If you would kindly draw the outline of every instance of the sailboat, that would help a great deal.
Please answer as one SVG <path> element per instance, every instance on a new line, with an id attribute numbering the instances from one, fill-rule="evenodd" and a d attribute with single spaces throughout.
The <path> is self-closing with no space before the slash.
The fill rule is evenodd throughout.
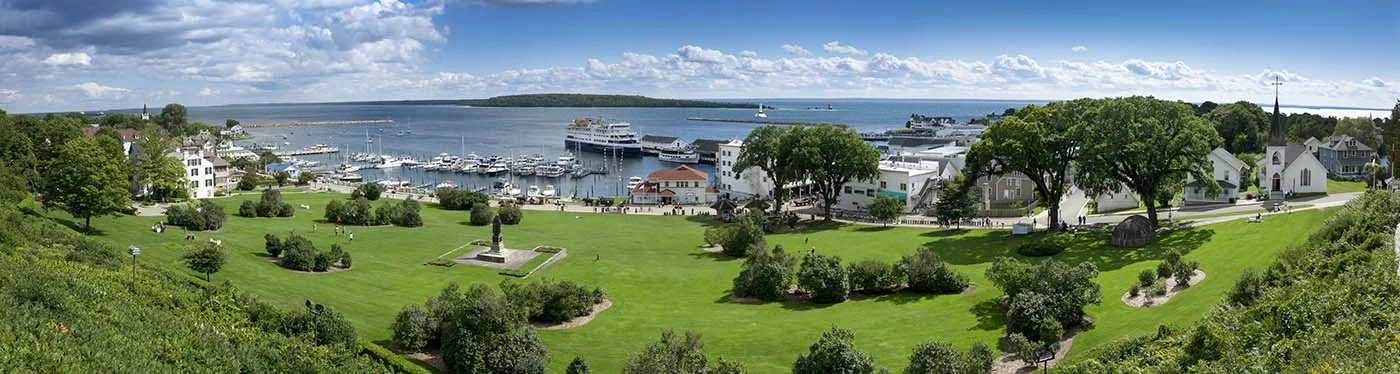
<path id="1" fill-rule="evenodd" d="M 760 102 L 758 111 L 754 115 L 755 118 L 767 118 L 767 114 L 764 112 L 763 107 L 763 103 L 762 105 Z"/>

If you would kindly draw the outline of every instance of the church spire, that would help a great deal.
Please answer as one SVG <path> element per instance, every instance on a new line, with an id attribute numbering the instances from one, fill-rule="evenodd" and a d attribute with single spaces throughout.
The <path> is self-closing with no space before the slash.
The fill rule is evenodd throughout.
<path id="1" fill-rule="evenodd" d="M 1274 85 L 1276 90 L 1275 101 L 1268 141 L 1268 146 L 1286 146 L 1284 134 L 1285 130 L 1282 118 L 1280 114 L 1278 92 L 1279 88 L 1282 84 L 1279 80 L 1279 76 L 1275 76 L 1275 82 L 1270 85 Z"/>

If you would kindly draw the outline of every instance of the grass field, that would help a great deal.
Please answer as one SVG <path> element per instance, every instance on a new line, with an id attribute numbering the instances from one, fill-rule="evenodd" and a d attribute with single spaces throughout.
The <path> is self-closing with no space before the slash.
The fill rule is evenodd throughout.
<path id="1" fill-rule="evenodd" d="M 994 344 L 1004 328 L 1003 315 L 993 300 L 1002 294 L 982 274 L 996 256 L 1012 256 L 1024 237 L 1009 237 L 1006 232 L 814 224 L 801 231 L 768 236 L 768 241 L 799 253 L 814 245 L 820 253 L 839 255 L 845 263 L 870 258 L 892 261 L 925 245 L 935 248 L 953 267 L 967 274 L 978 287 L 967 295 L 926 296 L 902 294 L 877 297 L 828 306 L 803 303 L 738 304 L 727 300 L 741 261 L 698 250 L 706 222 L 679 216 L 633 216 L 527 211 L 521 225 L 504 227 L 503 238 L 508 247 L 526 249 L 545 244 L 569 248 L 569 256 L 531 277 L 565 279 L 604 288 L 615 305 L 584 327 L 539 333 L 551 353 L 551 372 L 560 372 L 574 356 L 584 356 L 596 372 L 618 372 L 628 358 L 669 328 L 702 332 L 708 354 L 742 361 L 754 373 L 788 372 L 793 359 L 833 324 L 855 331 L 857 347 L 874 355 L 878 365 L 899 371 L 916 343 L 932 340 L 946 341 L 964 349 L 977 341 Z M 357 239 L 352 243 L 332 234 L 333 226 L 321 224 L 317 233 L 310 232 L 328 200 L 341 194 L 288 194 L 284 201 L 313 206 L 290 219 L 229 217 L 221 233 L 198 233 L 199 239 L 221 238 L 229 256 L 224 269 L 213 276 L 215 282 L 228 280 L 272 303 L 296 309 L 308 298 L 328 305 L 347 315 L 363 338 L 387 344 L 390 324 L 402 306 L 422 302 L 451 282 L 496 284 L 509 278 L 492 269 L 461 265 L 449 268 L 423 264 L 474 239 L 488 239 L 490 228 L 465 225 L 469 214 L 425 206 L 421 228 L 376 227 L 351 229 Z M 1097 346 L 1122 337 L 1153 332 L 1159 324 L 1186 324 L 1199 318 L 1219 301 L 1245 267 L 1263 268 L 1286 246 L 1301 239 L 1331 211 L 1304 211 L 1269 219 L 1265 224 L 1226 223 L 1171 233 L 1145 249 L 1123 250 L 1108 247 L 1105 234 L 1080 234 L 1071 248 L 1055 257 L 1064 261 L 1093 261 L 1101 271 L 1103 304 L 1087 308 L 1098 324 L 1078 336 L 1068 360 L 1082 359 Z M 1209 278 L 1160 307 L 1138 310 L 1118 301 L 1142 269 L 1154 268 L 1168 247 L 1184 252 L 1188 260 L 1198 260 Z M 93 219 L 97 234 L 121 249 L 133 244 L 143 247 L 140 263 L 164 267 L 202 279 L 178 262 L 186 242 L 178 228 L 158 235 L 148 229 L 159 217 L 122 217 Z M 305 234 L 321 249 L 338 242 L 354 255 L 354 269 L 326 274 L 291 274 L 262 257 L 264 232 L 283 234 L 293 231 Z M 241 197 L 216 200 L 234 213 Z"/>
<path id="2" fill-rule="evenodd" d="M 1367 185 L 1365 181 L 1345 181 L 1328 179 L 1326 193 L 1331 194 L 1357 192 L 1363 192 L 1367 189 Z"/>

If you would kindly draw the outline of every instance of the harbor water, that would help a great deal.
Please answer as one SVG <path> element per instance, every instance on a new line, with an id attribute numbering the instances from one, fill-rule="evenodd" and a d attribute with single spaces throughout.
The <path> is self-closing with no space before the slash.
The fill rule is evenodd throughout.
<path id="1" fill-rule="evenodd" d="M 539 155 L 551 162 L 561 155 L 572 152 L 585 167 L 609 170 L 607 175 L 591 175 L 581 179 L 502 175 L 517 187 L 554 185 L 560 196 L 625 196 L 628 177 L 643 177 L 655 170 L 678 166 L 657 160 L 654 156 L 620 158 L 564 148 L 565 128 L 576 118 L 595 117 L 630 123 L 638 135 L 675 136 L 688 142 L 698 139 L 742 139 L 757 124 L 689 121 L 687 117 L 753 119 L 753 109 L 669 108 L 489 108 L 446 106 L 327 104 L 281 104 L 277 105 L 244 105 L 189 108 L 190 119 L 221 126 L 229 117 L 246 124 L 316 121 L 352 121 L 389 119 L 394 123 L 249 128 L 254 138 L 236 142 L 241 145 L 272 144 L 285 151 L 321 144 L 340 148 L 340 153 L 297 157 L 302 160 L 318 161 L 323 169 L 339 165 L 352 153 L 365 152 L 427 160 L 441 153 L 461 156 L 469 152 L 483 157 Z M 766 109 L 768 120 L 785 121 L 843 123 L 860 132 L 874 132 L 901 127 L 911 114 L 947 116 L 963 121 L 1036 102 L 1027 101 L 814 99 L 810 100 L 762 100 L 775 109 Z M 399 167 L 387 169 L 363 169 L 357 172 L 367 180 L 404 180 L 415 186 L 434 185 L 449 181 L 463 188 L 489 187 L 496 177 Z M 715 176 L 713 164 L 695 164 L 696 168 Z M 732 101 L 754 102 L 748 99 Z"/>

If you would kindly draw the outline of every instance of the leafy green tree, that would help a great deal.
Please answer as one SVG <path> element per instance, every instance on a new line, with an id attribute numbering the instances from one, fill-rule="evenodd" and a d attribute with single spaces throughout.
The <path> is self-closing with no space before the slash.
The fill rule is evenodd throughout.
<path id="1" fill-rule="evenodd" d="M 272 152 L 270 151 L 264 151 L 259 154 L 258 163 L 260 166 L 260 168 L 264 167 L 269 164 L 282 162 L 282 159 Z"/>
<path id="2" fill-rule="evenodd" d="M 316 175 L 308 172 L 303 172 L 298 175 L 295 184 L 301 186 L 309 185 L 316 180 Z"/>
<path id="3" fill-rule="evenodd" d="M 523 212 L 519 207 L 512 204 L 507 204 L 500 207 L 496 213 L 501 219 L 502 224 L 512 225 L 519 224 L 523 218 Z"/>
<path id="4" fill-rule="evenodd" d="M 1287 115 L 1286 120 L 1287 126 L 1285 132 L 1286 137 L 1290 142 L 1299 143 L 1303 143 L 1309 138 L 1315 138 L 1321 140 L 1333 134 L 1338 120 L 1334 117 L 1323 117 L 1317 114 L 1303 113 L 1294 113 Z"/>
<path id="5" fill-rule="evenodd" d="M 1382 133 L 1382 146 L 1379 150 L 1382 158 L 1394 158 L 1397 143 L 1400 143 L 1400 99 L 1397 99 L 1397 103 L 1392 109 L 1390 118 L 1386 119 L 1381 127 Z M 1390 167 L 1385 173 L 1392 176 L 1397 175 L 1395 162 L 1400 160 L 1391 160 Z"/>
<path id="6" fill-rule="evenodd" d="M 854 335 L 848 330 L 838 328 L 833 326 L 831 330 L 824 332 L 819 340 L 811 345 L 808 352 L 798 356 L 794 363 L 792 374 L 818 374 L 837 373 L 860 374 L 872 374 L 877 372 L 873 359 L 870 355 L 856 350 L 853 345 Z"/>
<path id="7" fill-rule="evenodd" d="M 281 197 L 281 190 L 267 189 L 262 192 L 259 203 L 256 208 L 258 217 L 278 217 L 281 213 L 283 205 Z"/>
<path id="8" fill-rule="evenodd" d="M 869 294 L 889 292 L 902 285 L 905 281 L 905 276 L 890 264 L 875 259 L 869 259 L 849 265 L 847 270 L 852 291 Z"/>
<path id="9" fill-rule="evenodd" d="M 189 185 L 185 167 L 180 160 L 171 155 L 175 150 L 173 140 L 161 130 L 153 129 L 139 134 L 134 143 L 140 151 L 136 158 L 136 182 L 141 185 L 147 187 L 152 197 L 164 200 L 175 195 L 179 191 L 183 190 Z"/>
<path id="10" fill-rule="evenodd" d="M 938 187 L 938 197 L 934 205 L 934 215 L 939 223 L 946 226 L 950 225 L 959 226 L 966 220 L 975 218 L 978 213 L 977 200 L 971 180 L 961 174 L 943 182 Z"/>
<path id="11" fill-rule="evenodd" d="M 9 170 L 13 175 L 21 180 L 23 187 L 20 191 L 37 191 L 37 187 L 42 184 L 38 172 L 41 163 L 36 159 L 34 146 L 29 137 L 16 125 L 9 123 L 0 116 L 0 166 Z"/>
<path id="12" fill-rule="evenodd" d="M 884 225 L 886 225 L 896 220 L 905 213 L 905 208 L 904 201 L 895 197 L 880 195 L 867 207 L 869 214 Z"/>
<path id="13" fill-rule="evenodd" d="M 441 206 L 445 209 L 450 210 L 470 210 L 479 205 L 485 205 L 489 204 L 489 196 L 483 193 L 473 191 L 461 190 L 450 188 L 438 188 L 435 194 Z"/>
<path id="14" fill-rule="evenodd" d="M 1028 337 L 1040 338 L 1040 327 L 1044 320 L 1053 319 L 1064 328 L 1078 327 L 1083 322 L 1085 305 L 1101 303 L 1100 285 L 1092 280 L 1099 274 L 1093 263 L 1085 262 L 1075 266 L 1049 259 L 1043 261 L 1038 265 L 1032 266 L 1010 257 L 998 257 L 986 272 L 986 277 L 1004 291 L 1009 301 L 1006 320 L 1008 333 L 1019 333 Z"/>
<path id="15" fill-rule="evenodd" d="M 973 358 L 972 352 L 966 355 L 956 350 L 952 345 L 941 342 L 927 342 L 917 345 L 910 357 L 910 364 L 904 369 L 903 374 L 961 374 L 988 373 L 990 369 L 980 371 L 980 362 L 974 362 L 982 358 Z M 986 349 L 986 345 L 982 345 L 982 349 Z"/>
<path id="16" fill-rule="evenodd" d="M 1219 105 L 1216 103 L 1209 101 L 1205 101 L 1198 105 L 1192 104 L 1194 109 L 1194 113 L 1199 116 L 1204 116 L 1210 113 L 1216 109 Z"/>
<path id="17" fill-rule="evenodd" d="M 1054 344 L 1060 341 L 1064 335 L 1065 331 L 1061 324 L 1053 319 L 1046 319 L 1042 320 L 1038 329 L 1038 333 L 1041 344 L 1048 345 Z"/>
<path id="18" fill-rule="evenodd" d="M 787 136 L 798 136 L 800 147 L 793 150 L 799 154 L 795 157 L 795 162 L 786 166 L 803 172 L 805 177 L 813 183 L 813 188 L 822 199 L 823 212 L 827 221 L 832 219 L 832 206 L 837 203 L 843 187 L 852 180 L 872 180 L 879 176 L 879 153 L 862 139 L 855 130 L 826 124 L 808 128 L 793 128 Z"/>
<path id="19" fill-rule="evenodd" d="M 188 123 L 188 115 L 187 108 L 180 104 L 171 103 L 166 105 L 158 115 L 153 118 L 158 125 L 165 130 L 173 134 L 180 135 L 187 135 L 186 126 Z"/>
<path id="20" fill-rule="evenodd" d="M 375 201 L 379 199 L 384 190 L 383 186 L 378 183 L 373 182 L 369 182 L 360 185 L 356 189 L 352 191 L 351 198 L 353 199 L 361 197 L 371 201 Z"/>
<path id="21" fill-rule="evenodd" d="M 736 217 L 734 222 L 715 228 L 713 238 L 718 239 L 724 253 L 733 257 L 740 257 L 747 256 L 754 251 L 765 251 L 767 246 L 762 227 L 764 216 L 762 212 L 753 211 Z"/>
<path id="22" fill-rule="evenodd" d="M 1077 160 L 1082 138 L 1080 134 L 1084 116 L 1096 109 L 1096 102 L 1090 98 L 1071 101 L 1056 102 L 1043 106 L 1029 105 L 1016 111 L 1015 115 L 1004 119 L 989 126 L 982 136 L 982 140 L 976 143 L 969 152 L 968 163 L 971 167 L 968 178 L 973 179 L 979 177 L 978 168 L 985 168 L 985 173 L 994 175 L 1015 172 L 1028 176 L 1036 193 L 1048 208 L 1048 219 L 1052 226 L 1059 222 L 1059 203 L 1068 188 L 1067 178 L 1070 173 L 1070 165 Z"/>
<path id="23" fill-rule="evenodd" d="M 1380 147 L 1382 134 L 1380 130 L 1371 119 L 1358 117 L 1347 117 L 1339 120 L 1334 131 L 1333 135 L 1347 135 L 1355 138 L 1358 142 L 1377 149 Z"/>
<path id="24" fill-rule="evenodd" d="M 102 147 L 97 138 L 77 138 L 70 141 L 60 148 L 57 157 L 49 162 L 49 171 L 45 176 L 47 180 L 44 196 L 46 204 L 60 203 L 63 208 L 77 217 L 83 218 L 85 230 L 91 231 L 90 220 L 92 216 L 127 212 L 130 208 L 130 184 L 123 156 L 119 154 L 111 154 L 109 149 Z"/>
<path id="25" fill-rule="evenodd" d="M 316 264 L 317 251 L 313 243 L 300 235 L 293 234 L 283 241 L 281 249 L 282 249 L 281 263 L 283 267 L 294 270 L 305 271 L 312 271 Z"/>
<path id="26" fill-rule="evenodd" d="M 243 176 L 240 180 L 236 186 L 238 190 L 249 191 L 255 190 L 260 182 L 258 175 L 252 173 L 248 173 Z"/>
<path id="27" fill-rule="evenodd" d="M 472 207 L 469 221 L 471 225 L 481 226 L 491 224 L 495 216 L 495 212 L 486 204 L 477 204 Z"/>
<path id="28" fill-rule="evenodd" d="M 683 340 L 677 337 L 673 330 L 663 330 L 660 341 L 648 345 L 644 351 L 631 357 L 623 368 L 622 373 L 631 374 L 669 373 L 678 374 L 707 374 L 708 359 L 704 353 L 700 334 L 687 331 Z"/>
<path id="29" fill-rule="evenodd" d="M 849 275 L 841 265 L 839 257 L 831 256 L 825 256 L 812 253 L 804 257 L 801 267 L 797 275 L 799 288 L 810 292 L 812 301 L 818 303 L 839 303 L 846 300 L 850 289 Z"/>
<path id="30" fill-rule="evenodd" d="M 1183 103 L 1159 100 L 1151 97 L 1134 97 L 1106 99 L 1087 115 L 1080 147 L 1079 167 L 1076 182 L 1092 195 L 1108 192 L 1124 186 L 1138 194 L 1147 208 L 1147 217 L 1155 227 L 1158 223 L 1158 195 L 1167 183 L 1186 174 L 1190 174 L 1207 185 L 1208 191 L 1218 194 L 1219 188 L 1212 177 L 1208 155 L 1221 141 L 1209 122 L 1193 114 L 1189 106 Z"/>
<path id="31" fill-rule="evenodd" d="M 787 295 L 795 274 L 796 258 L 784 252 L 781 246 L 776 246 L 770 251 L 756 251 L 746 259 L 739 274 L 733 281 L 733 291 L 736 296 L 745 297 L 751 296 L 766 301 L 773 301 L 780 300 Z"/>
<path id="32" fill-rule="evenodd" d="M 225 128 L 229 128 L 230 129 L 232 128 L 240 125 L 240 122 L 234 119 L 230 118 L 231 119 L 226 119 L 225 124 Z"/>
<path id="33" fill-rule="evenodd" d="M 1256 104 L 1246 101 L 1238 102 L 1222 105 L 1209 112 L 1207 116 L 1214 126 L 1218 134 L 1223 140 L 1225 149 L 1233 154 L 1263 152 L 1269 124 L 1268 114 Z"/>
<path id="34" fill-rule="evenodd" d="M 565 374 L 590 374 L 591 372 L 587 363 L 582 357 L 575 357 L 570 363 L 566 370 Z"/>
<path id="35" fill-rule="evenodd" d="M 231 166 L 240 170 L 247 172 L 255 172 L 259 167 L 257 158 L 252 156 L 246 156 L 242 157 L 238 157 L 227 160 Z"/>
<path id="36" fill-rule="evenodd" d="M 1036 351 L 1039 347 L 1023 335 L 1019 333 L 1013 333 L 1008 336 L 1007 346 L 1009 347 L 1007 353 L 1011 354 L 1016 358 L 1028 365 L 1034 364 L 1036 360 Z"/>
<path id="37" fill-rule="evenodd" d="M 421 214 L 421 210 L 419 202 L 410 198 L 399 202 L 401 212 L 397 220 L 392 224 L 403 227 L 419 227 L 423 225 Z M 521 218 L 517 217 L 514 221 L 518 224 Z"/>
<path id="38" fill-rule="evenodd" d="M 291 177 L 289 173 L 285 171 L 278 171 L 273 175 L 275 183 L 278 187 L 282 187 L 286 185 L 289 181 Z"/>
<path id="39" fill-rule="evenodd" d="M 901 273 L 905 274 L 908 280 L 909 290 L 917 292 L 944 294 L 954 294 L 963 292 L 970 284 L 967 276 L 956 271 L 946 265 L 932 248 L 922 247 L 917 250 L 915 255 L 902 257 L 898 265 Z"/>
<path id="40" fill-rule="evenodd" d="M 266 233 L 264 236 L 265 242 L 265 250 L 270 256 L 275 258 L 280 256 L 283 250 L 283 245 L 280 239 L 276 236 L 270 233 Z"/>
<path id="41" fill-rule="evenodd" d="M 225 255 L 220 246 L 214 243 L 204 243 L 190 248 L 182 257 L 187 266 L 192 270 L 206 275 L 206 281 L 211 281 L 212 274 L 220 271 L 225 261 Z"/>
<path id="42" fill-rule="evenodd" d="M 799 179 L 800 175 L 794 168 L 790 167 L 794 162 L 795 153 L 793 149 L 783 147 L 783 140 L 794 128 L 777 126 L 761 126 L 753 129 L 746 137 L 736 161 L 731 168 L 733 173 L 740 173 L 754 166 L 764 172 L 773 182 L 773 190 L 771 194 L 775 202 L 774 211 L 781 211 L 783 205 L 787 198 L 786 185 Z"/>
<path id="43" fill-rule="evenodd" d="M 443 360 L 449 370 L 462 373 L 516 373 L 527 374 L 544 373 L 548 355 L 546 349 L 526 322 L 525 312 L 488 289 L 476 289 L 465 295 L 455 296 L 442 312 L 441 329 Z M 434 307 L 431 303 L 429 309 L 431 314 Z"/>

